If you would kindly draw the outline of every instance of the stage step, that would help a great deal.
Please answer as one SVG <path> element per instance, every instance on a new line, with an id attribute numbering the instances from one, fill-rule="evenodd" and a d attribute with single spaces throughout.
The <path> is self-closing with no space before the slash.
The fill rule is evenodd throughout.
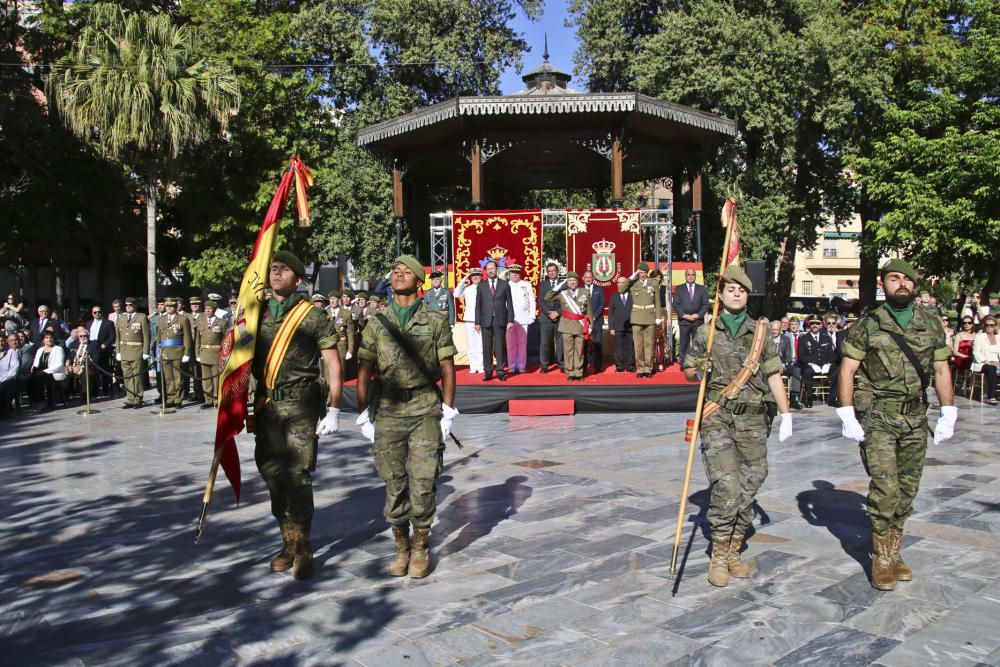
<path id="1" fill-rule="evenodd" d="M 575 400 L 571 399 L 512 399 L 508 402 L 509 416 L 540 416 L 571 415 L 575 414 Z"/>

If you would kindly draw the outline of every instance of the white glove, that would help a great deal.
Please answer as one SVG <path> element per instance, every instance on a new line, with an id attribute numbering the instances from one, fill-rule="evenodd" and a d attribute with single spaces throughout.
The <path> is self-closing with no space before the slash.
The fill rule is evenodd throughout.
<path id="1" fill-rule="evenodd" d="M 662 323 L 662 319 L 659 319 L 659 318 L 655 320 L 655 324 L 656 326 L 660 326 Z"/>
<path id="2" fill-rule="evenodd" d="M 934 445 L 938 444 L 953 437 L 954 429 L 957 419 L 957 407 L 953 406 L 941 406 L 940 410 L 941 414 L 936 426 L 934 433 Z"/>
<path id="3" fill-rule="evenodd" d="M 557 284 L 554 289 L 555 293 L 563 290 L 565 286 L 566 282 L 565 278 Z"/>
<path id="4" fill-rule="evenodd" d="M 639 271 L 635 271 L 630 277 L 629 279 L 632 280 L 637 280 L 639 275 Z"/>
<path id="5" fill-rule="evenodd" d="M 793 435 L 793 419 L 791 413 L 781 413 L 779 416 L 779 442 L 783 442 Z"/>
<path id="6" fill-rule="evenodd" d="M 860 442 L 864 440 L 865 434 L 861 425 L 857 420 L 853 405 L 851 406 L 844 406 L 836 409 L 836 413 L 843 423 L 842 433 L 843 437 Z"/>
<path id="7" fill-rule="evenodd" d="M 196 361 L 200 363 L 201 362 L 201 358 L 200 357 L 196 357 Z"/>
<path id="8" fill-rule="evenodd" d="M 359 416 L 356 421 L 356 425 L 361 426 L 361 431 L 365 438 L 374 444 L 375 434 L 375 426 L 370 422 L 368 409 L 366 408 Z"/>
<path id="9" fill-rule="evenodd" d="M 333 407 L 328 407 L 327 414 L 319 423 L 316 430 L 316 435 L 325 435 L 333 433 L 339 430 L 339 417 L 340 409 Z"/>
<path id="10" fill-rule="evenodd" d="M 147 361 L 150 359 L 150 355 L 146 354 L 142 354 L 142 359 L 146 361 Z M 118 355 L 119 357 L 121 356 L 119 355 Z"/>
<path id="11" fill-rule="evenodd" d="M 345 356 L 345 361 L 348 360 L 352 359 L 353 357 L 352 353 L 349 351 L 348 351 Z"/>
<path id="12" fill-rule="evenodd" d="M 446 404 L 442 404 L 443 415 L 440 424 L 441 432 L 443 441 L 446 441 L 451 432 L 453 419 L 460 414 L 458 410 Z"/>
<path id="13" fill-rule="evenodd" d="M 181 359 L 181 362 L 183 363 L 187 363 L 191 360 L 190 359 L 189 355 L 183 355 Z"/>
<path id="14" fill-rule="evenodd" d="M 121 362 L 122 361 L 122 357 L 121 353 L 116 353 L 115 357 L 117 361 Z"/>

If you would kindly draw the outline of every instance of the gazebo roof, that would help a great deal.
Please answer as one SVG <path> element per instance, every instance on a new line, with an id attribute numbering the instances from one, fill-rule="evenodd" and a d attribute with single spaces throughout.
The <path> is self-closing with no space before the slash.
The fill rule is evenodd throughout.
<path id="1" fill-rule="evenodd" d="M 523 78 L 528 88 L 510 96 L 457 97 L 359 130 L 356 143 L 387 163 L 397 159 L 409 178 L 442 185 L 466 185 L 469 181 L 469 147 L 473 139 L 481 141 L 483 176 L 488 186 L 517 191 L 553 188 L 580 188 L 607 185 L 612 136 L 620 137 L 623 149 L 623 181 L 636 182 L 671 175 L 683 166 L 699 166 L 718 145 L 736 135 L 736 122 L 721 116 L 637 93 L 581 93 L 568 87 L 569 76 L 546 62 Z"/>

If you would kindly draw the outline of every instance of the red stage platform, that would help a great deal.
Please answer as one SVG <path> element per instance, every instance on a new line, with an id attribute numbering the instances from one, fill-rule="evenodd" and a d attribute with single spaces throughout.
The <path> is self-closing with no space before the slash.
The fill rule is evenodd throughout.
<path id="1" fill-rule="evenodd" d="M 529 366 L 526 373 L 509 376 L 503 383 L 494 376 L 490 382 L 483 382 L 483 374 L 470 374 L 467 367 L 460 367 L 457 374 L 456 407 L 465 414 L 500 412 L 508 411 L 509 400 L 573 400 L 575 412 L 691 412 L 697 400 L 698 384 L 687 382 L 677 364 L 649 378 L 637 378 L 635 373 L 616 373 L 613 364 L 600 373 L 585 376 L 583 380 L 571 382 L 556 367 L 545 374 L 540 373 L 537 366 Z M 351 410 L 356 409 L 355 380 L 345 383 L 342 407 Z"/>

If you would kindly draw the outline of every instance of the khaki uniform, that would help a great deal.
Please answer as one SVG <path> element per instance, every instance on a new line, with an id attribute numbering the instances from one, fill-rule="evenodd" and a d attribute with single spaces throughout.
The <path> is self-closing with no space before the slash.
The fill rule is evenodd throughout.
<path id="1" fill-rule="evenodd" d="M 159 347 L 160 363 L 167 405 L 179 406 L 183 401 L 183 389 L 182 376 L 180 372 L 183 356 L 191 356 L 192 346 L 191 320 L 183 314 L 175 314 L 172 318 L 165 314 L 160 319 L 158 324 L 157 339 Z"/>
<path id="2" fill-rule="evenodd" d="M 579 287 L 574 290 L 566 288 L 559 291 L 551 290 L 545 295 L 545 301 L 559 301 L 562 311 L 558 323 L 558 331 L 562 337 L 565 370 L 569 378 L 582 377 L 585 364 L 584 353 L 585 341 L 583 320 L 572 319 L 572 314 L 578 312 L 587 316 L 588 322 L 592 323 L 593 314 L 589 295 L 586 289 Z M 570 303 L 575 304 L 576 308 L 572 308 Z"/>
<path id="3" fill-rule="evenodd" d="M 185 370 L 192 378 L 184 377 L 183 383 L 185 396 L 188 394 L 189 381 L 193 387 L 193 393 L 195 400 L 200 402 L 205 399 L 203 388 L 201 368 L 195 357 L 197 356 L 197 348 L 193 347 L 194 353 Z M 205 313 L 200 311 L 197 313 L 184 313 L 191 323 L 192 339 L 194 341 L 199 324 L 205 320 Z"/>
<path id="4" fill-rule="evenodd" d="M 323 310 L 311 308 L 305 316 L 291 340 L 282 361 L 272 391 L 264 387 L 265 363 L 272 344 L 286 315 L 296 303 L 304 298 L 298 293 L 285 301 L 286 306 L 275 317 L 269 302 L 265 304 L 259 324 L 252 371 L 257 382 L 255 406 L 255 429 L 256 435 L 255 462 L 269 490 L 272 513 L 280 523 L 291 521 L 309 528 L 314 510 L 312 490 L 312 473 L 315 469 L 318 439 L 315 431 L 327 400 L 320 378 L 321 351 L 336 348 L 338 339 L 331 320 Z"/>
<path id="5" fill-rule="evenodd" d="M 867 506 L 870 524 L 874 533 L 884 537 L 890 530 L 902 531 L 905 520 L 910 516 L 921 478 L 928 437 L 927 406 L 921 391 L 921 382 L 917 372 L 888 332 L 900 333 L 913 350 L 929 378 L 933 378 L 933 363 L 949 359 L 950 350 L 946 344 L 943 326 L 933 310 L 915 307 L 911 324 L 903 331 L 884 304 L 860 320 L 848 330 L 843 346 L 844 356 L 860 361 L 854 404 L 865 433 L 865 440 L 860 444 L 862 461 L 870 478 Z"/>
<path id="6" fill-rule="evenodd" d="M 395 527 L 405 527 L 409 522 L 417 529 L 429 529 L 435 512 L 436 480 L 441 471 L 444 446 L 441 437 L 440 423 L 442 411 L 439 395 L 394 340 L 377 318 L 364 329 L 358 354 L 360 359 L 369 361 L 375 372 L 368 414 L 375 425 L 374 458 L 375 470 L 386 486 L 385 518 Z M 404 328 L 400 327 L 393 308 L 386 309 L 384 316 L 408 337 L 435 379 L 440 379 L 440 361 L 453 358 L 457 354 L 450 327 L 443 315 L 420 302 Z"/>
<path id="7" fill-rule="evenodd" d="M 143 379 L 142 375 L 145 371 L 143 356 L 150 347 L 150 331 L 148 319 L 144 313 L 134 313 L 130 319 L 127 314 L 123 314 L 115 321 L 116 343 L 116 349 L 121 356 L 121 364 L 127 405 L 138 405 L 142 403 L 143 395 Z"/>
<path id="8" fill-rule="evenodd" d="M 222 343 L 227 331 L 227 322 L 219 316 L 210 318 L 206 315 L 202 315 L 196 322 L 194 331 L 195 337 L 194 345 L 196 360 L 200 367 L 202 389 L 206 405 L 217 405 L 219 392 L 220 352 Z"/>
<path id="9" fill-rule="evenodd" d="M 655 344 L 656 340 L 655 321 L 662 318 L 662 304 L 658 283 L 648 278 L 644 283 L 632 278 L 625 284 L 619 286 L 619 293 L 629 292 L 632 298 L 633 304 L 631 312 L 631 321 L 637 373 L 652 373 L 655 353 Z"/>

